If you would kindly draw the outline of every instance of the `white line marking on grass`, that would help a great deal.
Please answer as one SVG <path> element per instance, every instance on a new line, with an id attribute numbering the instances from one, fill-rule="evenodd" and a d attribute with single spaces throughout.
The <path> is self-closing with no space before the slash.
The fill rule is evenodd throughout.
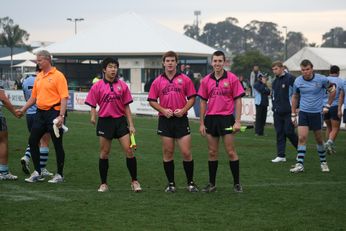
<path id="1" fill-rule="evenodd" d="M 289 183 L 291 182 L 279 183 L 270 183 L 252 184 L 248 184 L 250 185 L 245 184 L 244 186 L 249 187 L 273 187 L 271 186 L 280 187 L 284 187 L 297 186 L 314 185 L 337 185 L 346 184 L 346 181 L 339 181 L 335 182 L 327 181 L 320 181 L 316 182 L 297 182 Z"/>
<path id="2" fill-rule="evenodd" d="M 9 198 L 13 201 L 18 201 L 37 200 L 42 199 L 42 198 L 54 201 L 62 202 L 66 201 L 70 201 L 69 200 L 63 197 L 59 197 L 54 195 L 48 194 L 45 193 L 56 193 L 55 189 L 50 191 L 51 192 L 39 191 L 34 191 L 27 188 L 22 187 L 15 185 L 4 185 L 4 187 L 11 190 L 11 192 L 1 194 L 0 197 L 4 197 Z"/>

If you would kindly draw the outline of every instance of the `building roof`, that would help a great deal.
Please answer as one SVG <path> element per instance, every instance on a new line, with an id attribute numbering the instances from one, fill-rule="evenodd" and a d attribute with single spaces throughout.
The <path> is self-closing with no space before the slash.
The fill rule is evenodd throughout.
<path id="1" fill-rule="evenodd" d="M 346 70 L 346 48 L 322 48 L 304 47 L 286 61 L 284 63 L 290 71 L 300 71 L 300 64 L 302 60 L 307 59 L 311 61 L 314 66 L 314 70 L 329 70 L 331 65 L 337 65 L 342 70 Z"/>
<path id="2" fill-rule="evenodd" d="M 141 56 L 156 55 L 161 55 L 167 51 L 172 50 L 178 53 L 178 55 L 195 56 L 209 56 L 216 50 L 189 37 L 169 29 L 151 20 L 132 12 L 128 12 L 105 22 L 98 26 L 82 32 L 62 42 L 56 43 L 45 48 L 55 56 L 102 56 L 107 55 L 128 56 L 137 55 Z"/>
<path id="3" fill-rule="evenodd" d="M 13 60 L 16 61 L 34 60 L 36 60 L 36 56 L 32 53 L 28 51 L 27 51 L 13 55 Z M 0 61 L 9 61 L 11 60 L 11 56 L 8 56 L 0 58 Z"/>

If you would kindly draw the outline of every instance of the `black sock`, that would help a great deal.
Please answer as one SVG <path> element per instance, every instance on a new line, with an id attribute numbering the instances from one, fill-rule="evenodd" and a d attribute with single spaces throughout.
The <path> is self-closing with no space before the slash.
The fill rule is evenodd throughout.
<path id="1" fill-rule="evenodd" d="M 99 159 L 99 172 L 101 179 L 101 184 L 107 184 L 107 177 L 109 163 L 108 165 L 108 159 Z"/>
<path id="2" fill-rule="evenodd" d="M 132 181 L 138 180 L 137 179 L 137 164 L 136 157 L 132 157 L 134 158 L 126 158 L 126 162 L 128 170 L 132 179 Z"/>
<path id="3" fill-rule="evenodd" d="M 239 160 L 235 160 L 237 161 L 229 161 L 231 171 L 233 176 L 234 184 L 235 186 L 235 184 L 239 184 L 240 180 L 239 182 Z"/>
<path id="4" fill-rule="evenodd" d="M 214 160 L 216 161 L 208 161 L 209 173 L 209 182 L 214 185 L 216 185 L 216 176 L 218 165 L 218 160 Z"/>
<path id="5" fill-rule="evenodd" d="M 173 160 L 166 162 L 164 161 L 163 163 L 166 176 L 169 183 L 174 183 L 174 160 Z"/>
<path id="6" fill-rule="evenodd" d="M 194 161 L 192 160 L 190 161 L 183 161 L 183 165 L 185 172 L 187 180 L 187 184 L 190 184 L 193 180 L 194 165 Z"/>

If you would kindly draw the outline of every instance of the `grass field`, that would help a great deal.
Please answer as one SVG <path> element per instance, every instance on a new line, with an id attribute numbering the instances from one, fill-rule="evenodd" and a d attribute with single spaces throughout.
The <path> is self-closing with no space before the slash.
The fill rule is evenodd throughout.
<path id="1" fill-rule="evenodd" d="M 275 152 L 275 142 L 274 129 L 270 126 L 265 127 L 266 137 L 254 137 L 253 130 L 237 135 L 236 144 L 240 159 L 241 180 L 245 191 L 240 195 L 233 192 L 230 172 L 227 158 L 222 147 L 220 155 L 217 182 L 218 191 L 212 194 L 188 193 L 185 189 L 185 179 L 181 158 L 178 151 L 175 157 L 177 192 L 173 194 L 163 193 L 166 182 L 162 164 L 160 139 L 156 134 L 156 118 L 135 117 L 139 179 L 145 191 L 135 194 L 130 190 L 130 180 L 123 155 L 116 140 L 113 144 L 108 177 L 108 181 L 111 191 L 107 193 L 98 193 L 99 178 L 98 169 L 98 140 L 95 134 L 95 129 L 89 122 L 89 115 L 85 113 L 70 113 L 68 120 L 69 131 L 63 139 L 66 153 L 65 172 L 65 180 L 64 184 L 52 185 L 46 182 L 31 184 L 25 183 L 19 160 L 25 148 L 27 140 L 27 133 L 24 119 L 19 120 L 6 113 L 9 129 L 10 170 L 20 178 L 15 182 L 0 182 L 0 230 L 32 230 L 36 229 L 49 230 L 346 230 L 346 132 L 342 130 L 337 141 L 337 154 L 327 157 L 331 173 L 321 173 L 315 145 L 310 134 L 304 174 L 289 174 L 289 167 L 295 163 L 295 152 L 289 144 L 288 152 L 288 163 L 274 164 L 270 162 Z M 193 153 L 195 161 L 195 182 L 202 188 L 208 181 L 206 140 L 198 134 L 198 122 L 191 122 Z M 55 172 L 55 153 L 52 145 L 47 169 Z"/>

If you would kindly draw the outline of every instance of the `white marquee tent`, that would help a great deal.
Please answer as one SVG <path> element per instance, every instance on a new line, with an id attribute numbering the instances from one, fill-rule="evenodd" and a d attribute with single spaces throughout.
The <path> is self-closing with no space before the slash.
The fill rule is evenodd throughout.
<path id="1" fill-rule="evenodd" d="M 208 57 L 216 50 L 191 38 L 182 34 L 169 29 L 151 20 L 132 12 L 128 12 L 103 23 L 96 27 L 79 33 L 73 37 L 62 42 L 56 43 L 45 48 L 55 56 L 97 56 L 108 55 L 127 56 L 140 55 L 144 56 L 157 55 L 161 55 L 165 52 L 171 50 L 176 51 L 179 55 L 192 56 L 203 56 Z"/>
<path id="2" fill-rule="evenodd" d="M 34 60 L 36 60 L 36 56 L 32 53 L 28 51 L 27 51 L 13 55 L 13 60 L 16 61 Z M 11 60 L 11 56 L 7 56 L 6 57 L 2 57 L 1 56 L 0 61 L 9 61 Z"/>
<path id="3" fill-rule="evenodd" d="M 346 48 L 323 48 L 305 47 L 299 51 L 291 57 L 286 61 L 284 63 L 290 71 L 296 72 L 300 72 L 300 63 L 303 59 L 307 59 L 311 61 L 314 66 L 314 70 L 319 71 L 328 71 L 331 65 L 335 65 L 339 66 L 340 70 L 340 74 L 344 79 L 346 76 Z"/>

